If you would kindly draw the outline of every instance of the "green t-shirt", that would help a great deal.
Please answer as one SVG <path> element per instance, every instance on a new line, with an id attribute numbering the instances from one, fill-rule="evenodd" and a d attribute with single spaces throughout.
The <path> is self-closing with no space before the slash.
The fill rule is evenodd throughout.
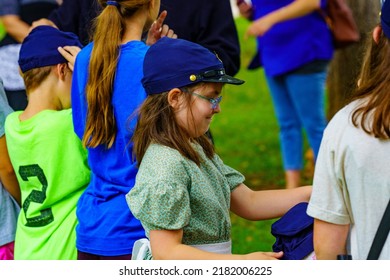
<path id="1" fill-rule="evenodd" d="M 133 215 L 140 220 L 148 237 L 150 230 L 164 229 L 169 230 L 183 229 L 183 244 L 191 245 L 212 244 L 229 241 L 231 229 L 230 212 L 230 197 L 232 190 L 245 180 L 243 175 L 224 164 L 216 154 L 212 160 L 208 159 L 199 145 L 194 146 L 201 156 L 203 163 L 199 166 L 184 157 L 176 150 L 162 145 L 152 144 L 147 150 L 138 171 L 134 188 L 127 194 L 126 198 Z"/>
<path id="2" fill-rule="evenodd" d="M 87 153 L 73 130 L 71 109 L 59 111 L 46 110 L 25 121 L 19 121 L 20 111 L 12 113 L 7 117 L 5 126 L 7 144 L 12 164 L 16 172 L 22 195 L 22 208 L 18 219 L 15 243 L 15 259 L 52 259 L 57 260 L 78 258 L 75 242 L 76 237 L 75 228 L 77 223 L 76 212 L 77 201 L 87 185 L 90 177 L 90 171 L 87 164 Z"/>

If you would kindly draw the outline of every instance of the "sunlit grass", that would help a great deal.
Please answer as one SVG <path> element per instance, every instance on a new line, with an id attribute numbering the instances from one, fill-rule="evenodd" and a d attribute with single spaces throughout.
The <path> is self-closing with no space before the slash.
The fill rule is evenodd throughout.
<path id="1" fill-rule="evenodd" d="M 1 21 L 0 22 L 0 41 L 5 35 L 5 31 Z"/>
<path id="2" fill-rule="evenodd" d="M 279 147 L 278 128 L 269 92 L 267 87 L 262 68 L 254 70 L 247 70 L 246 67 L 256 51 L 256 44 L 253 38 L 244 41 L 242 34 L 248 24 L 245 19 L 239 18 L 236 21 L 240 36 L 241 50 L 241 70 L 236 76 L 246 81 L 243 85 L 238 86 L 226 85 L 223 93 L 224 98 L 221 104 L 221 114 L 215 117 L 211 129 L 214 137 L 216 149 L 218 153 L 227 164 L 240 171 L 246 176 L 248 181 L 253 188 L 269 188 L 282 187 L 284 183 L 281 156 Z"/>

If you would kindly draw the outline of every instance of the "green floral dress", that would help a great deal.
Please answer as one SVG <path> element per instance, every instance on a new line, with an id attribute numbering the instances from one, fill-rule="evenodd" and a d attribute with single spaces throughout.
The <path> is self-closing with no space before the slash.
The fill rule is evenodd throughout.
<path id="1" fill-rule="evenodd" d="M 202 163 L 199 167 L 193 162 L 184 157 L 176 150 L 162 145 L 152 144 L 147 150 L 140 166 L 136 179 L 136 183 L 132 190 L 126 195 L 127 202 L 134 216 L 141 221 L 148 237 L 150 230 L 172 230 L 183 229 L 183 244 L 191 245 L 212 244 L 230 241 L 231 224 L 230 219 L 230 195 L 234 188 L 244 181 L 244 176 L 237 171 L 225 165 L 216 154 L 212 160 L 206 157 L 200 145 L 194 144 L 195 148 L 202 158 Z"/>

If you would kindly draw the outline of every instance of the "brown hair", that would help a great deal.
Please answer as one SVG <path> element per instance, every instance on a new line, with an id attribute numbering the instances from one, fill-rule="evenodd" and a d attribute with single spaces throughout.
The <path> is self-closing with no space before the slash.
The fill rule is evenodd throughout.
<path id="1" fill-rule="evenodd" d="M 133 153 L 137 161 L 137 164 L 140 165 L 143 157 L 149 145 L 154 143 L 170 147 L 180 152 L 180 154 L 199 165 L 201 162 L 201 158 L 190 142 L 198 143 L 203 149 L 207 157 L 211 159 L 214 155 L 215 151 L 213 146 L 209 139 L 204 135 L 196 138 L 191 138 L 186 130 L 178 125 L 175 116 L 173 108 L 168 104 L 168 92 L 164 93 L 158 94 L 148 96 L 138 111 L 138 121 L 132 138 L 133 144 Z M 185 97 L 186 104 L 189 108 L 189 121 L 193 121 L 193 114 L 191 109 L 191 105 L 193 101 L 193 97 L 189 94 L 182 93 Z"/>
<path id="2" fill-rule="evenodd" d="M 44 66 L 46 67 L 34 68 L 29 70 L 24 73 L 20 72 L 21 75 L 24 81 L 24 82 L 27 94 L 28 93 L 33 90 L 37 88 L 50 74 L 53 66 Z"/>
<path id="3" fill-rule="evenodd" d="M 352 114 L 352 122 L 356 127 L 360 127 L 368 134 L 380 139 L 390 139 L 390 50 L 389 39 L 381 32 L 378 42 L 375 42 L 371 35 L 367 43 L 367 47 L 359 79 L 359 84 L 351 100 L 364 100 Z"/>
<path id="4" fill-rule="evenodd" d="M 106 0 L 99 0 L 100 5 L 104 8 L 101 13 L 96 19 L 94 23 L 95 32 L 93 38 L 94 43 L 89 66 L 89 75 L 86 90 L 86 97 L 88 106 L 85 130 L 82 141 L 85 146 L 90 147 L 96 147 L 101 144 L 105 144 L 108 149 L 113 145 L 116 135 L 116 123 L 111 102 L 113 90 L 113 85 L 115 74 L 120 52 L 120 45 L 125 29 L 125 23 L 124 19 L 130 17 L 139 9 L 152 0 L 116 0 L 119 6 L 107 5 Z"/>

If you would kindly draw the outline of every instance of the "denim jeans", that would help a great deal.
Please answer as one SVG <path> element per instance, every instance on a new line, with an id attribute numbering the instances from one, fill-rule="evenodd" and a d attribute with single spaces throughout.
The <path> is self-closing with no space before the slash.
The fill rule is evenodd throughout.
<path id="1" fill-rule="evenodd" d="M 324 102 L 325 92 L 326 71 L 311 73 L 291 73 L 276 77 L 266 77 L 273 101 L 276 115 L 279 125 L 281 146 L 284 170 L 301 170 L 303 165 L 303 129 L 306 133 L 309 144 L 313 151 L 316 159 L 324 130 L 327 122 L 325 114 Z"/>

